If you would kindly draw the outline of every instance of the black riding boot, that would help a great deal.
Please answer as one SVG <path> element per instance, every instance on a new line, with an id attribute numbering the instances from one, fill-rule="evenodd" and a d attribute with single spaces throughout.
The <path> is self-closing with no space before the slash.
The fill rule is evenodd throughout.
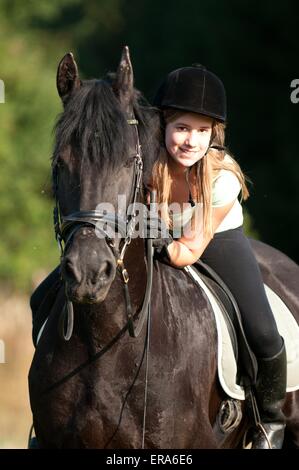
<path id="1" fill-rule="evenodd" d="M 284 438 L 285 422 L 285 417 L 282 410 L 286 394 L 286 376 L 287 368 L 285 344 L 284 343 L 281 349 L 273 358 L 258 359 L 258 376 L 256 386 L 256 398 L 260 413 L 261 423 L 265 433 L 260 429 L 254 433 L 252 444 L 252 449 L 278 449 L 282 448 Z"/>

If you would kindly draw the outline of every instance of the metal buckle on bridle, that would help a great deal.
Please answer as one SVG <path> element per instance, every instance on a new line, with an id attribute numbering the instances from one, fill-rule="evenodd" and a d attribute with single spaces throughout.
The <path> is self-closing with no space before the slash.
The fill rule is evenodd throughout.
<path id="1" fill-rule="evenodd" d="M 127 284 L 129 280 L 129 276 L 127 271 L 124 265 L 123 259 L 119 258 L 117 261 L 117 266 L 119 269 L 122 275 L 124 283 Z"/>
<path id="2" fill-rule="evenodd" d="M 139 123 L 139 121 L 137 119 L 133 118 L 131 119 L 127 119 L 127 123 L 131 125 L 138 125 Z"/>

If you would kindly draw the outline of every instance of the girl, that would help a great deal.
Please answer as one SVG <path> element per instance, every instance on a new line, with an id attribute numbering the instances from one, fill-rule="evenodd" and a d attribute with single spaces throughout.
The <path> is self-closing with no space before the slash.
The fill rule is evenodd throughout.
<path id="1" fill-rule="evenodd" d="M 244 200 L 249 196 L 244 177 L 238 164 L 224 149 L 224 133 L 226 117 L 226 98 L 224 86 L 217 76 L 199 65 L 173 70 L 163 82 L 156 95 L 154 103 L 161 111 L 164 134 L 164 142 L 159 159 L 154 166 L 152 186 L 157 191 L 157 201 L 162 207 L 161 216 L 171 230 L 173 237 L 155 240 L 154 244 L 161 256 L 165 255 L 173 266 L 180 267 L 191 265 L 199 258 L 213 268 L 231 290 L 238 303 L 248 341 L 257 358 L 258 366 L 258 375 L 255 390 L 261 416 L 262 428 L 256 431 L 253 438 L 253 448 L 281 448 L 284 436 L 285 418 L 281 410 L 285 396 L 286 386 L 286 354 L 283 340 L 279 335 L 271 309 L 266 296 L 260 271 L 248 240 L 242 230 L 243 218 L 242 209 L 238 198 L 239 192 Z M 169 209 L 174 204 L 183 210 L 170 213 Z"/>

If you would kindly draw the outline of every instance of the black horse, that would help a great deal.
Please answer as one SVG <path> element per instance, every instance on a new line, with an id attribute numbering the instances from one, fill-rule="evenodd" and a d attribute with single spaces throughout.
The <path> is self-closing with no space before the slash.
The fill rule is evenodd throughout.
<path id="1" fill-rule="evenodd" d="M 67 54 L 59 64 L 57 78 L 58 90 L 65 107 L 56 127 L 56 144 L 53 161 L 53 178 L 56 201 L 56 233 L 67 240 L 60 266 L 65 289 L 60 290 L 38 344 L 29 373 L 30 397 L 35 429 L 39 446 L 45 448 L 229 448 L 240 446 L 247 421 L 243 419 L 237 429 L 222 441 L 212 429 L 222 400 L 226 397 L 217 380 L 217 349 L 215 320 L 208 300 L 185 272 L 155 261 L 151 300 L 151 322 L 147 321 L 137 338 L 130 336 L 126 315 L 129 294 L 133 315 L 141 308 L 146 290 L 149 263 L 145 241 L 140 238 L 129 240 L 123 230 L 127 223 L 126 209 L 138 192 L 139 201 L 144 202 L 143 188 L 147 185 L 159 147 L 159 120 L 155 111 L 142 103 L 141 96 L 133 87 L 133 74 L 128 51 L 125 47 L 116 75 L 101 80 L 81 81 L 72 54 Z M 284 255 L 256 241 L 254 247 L 267 284 L 277 288 L 299 319 L 299 285 L 291 279 L 298 279 L 299 268 Z M 295 392 L 288 395 L 285 407 L 288 440 L 299 446 L 299 394 Z M 127 204 L 116 223 L 119 236 L 111 237 L 105 232 L 111 226 L 108 215 L 102 221 L 96 210 L 99 203 L 108 202 L 116 208 L 119 194 L 125 195 Z M 59 335 L 61 311 L 65 298 L 65 293 L 74 306 L 74 331 L 68 342 Z M 93 227 L 100 221 L 99 236 Z M 141 191 L 136 191 L 142 174 Z M 140 145 L 143 156 L 140 160 Z"/>

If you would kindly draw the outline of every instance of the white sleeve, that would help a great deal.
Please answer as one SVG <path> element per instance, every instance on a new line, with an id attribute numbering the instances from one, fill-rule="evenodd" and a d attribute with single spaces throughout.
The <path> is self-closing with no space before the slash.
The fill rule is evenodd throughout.
<path id="1" fill-rule="evenodd" d="M 232 171 L 228 170 L 222 170 L 218 177 L 214 180 L 213 184 L 212 193 L 212 207 L 219 207 L 224 206 L 232 202 L 237 198 L 239 193 L 241 189 L 241 185 L 236 175 Z"/>

